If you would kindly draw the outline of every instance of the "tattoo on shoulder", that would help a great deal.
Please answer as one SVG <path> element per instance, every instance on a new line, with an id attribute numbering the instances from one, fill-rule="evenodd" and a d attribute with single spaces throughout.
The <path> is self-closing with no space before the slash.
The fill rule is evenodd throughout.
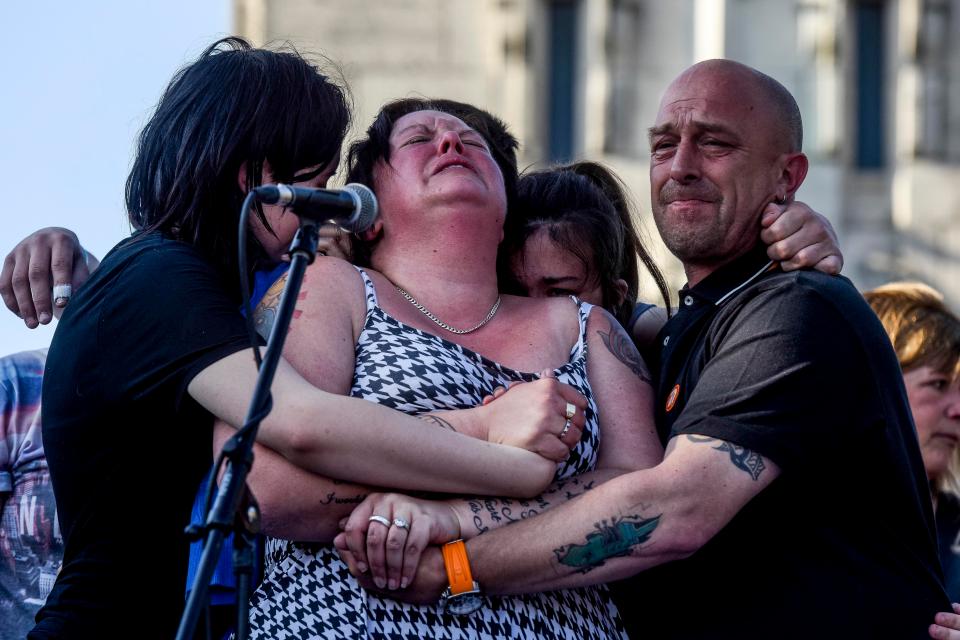
<path id="1" fill-rule="evenodd" d="M 553 550 L 558 563 L 575 568 L 581 573 L 586 573 L 597 567 L 602 566 L 608 558 L 628 556 L 634 554 L 643 543 L 647 542 L 660 522 L 662 514 L 649 518 L 638 515 L 630 515 L 593 524 L 596 530 L 586 535 L 585 543 L 566 545 Z"/>
<path id="2" fill-rule="evenodd" d="M 280 301 L 287 279 L 287 273 L 284 273 L 266 292 L 254 310 L 253 315 L 254 325 L 257 333 L 268 340 L 275 322 Z"/>
<path id="3" fill-rule="evenodd" d="M 621 362 L 643 381 L 649 384 L 652 379 L 649 371 L 633 342 L 615 319 L 610 319 L 610 332 L 597 331 L 607 349 Z"/>
<path id="4" fill-rule="evenodd" d="M 420 419 L 431 424 L 456 432 L 455 427 L 449 422 L 438 416 L 430 414 L 416 416 Z"/>
<path id="5" fill-rule="evenodd" d="M 709 443 L 707 444 L 720 443 L 712 448 L 718 451 L 727 452 L 733 465 L 749 474 L 754 481 L 758 480 L 762 472 L 765 468 L 763 457 L 755 452 L 744 447 L 711 437 L 692 434 L 686 436 L 689 441 L 696 443 Z"/>

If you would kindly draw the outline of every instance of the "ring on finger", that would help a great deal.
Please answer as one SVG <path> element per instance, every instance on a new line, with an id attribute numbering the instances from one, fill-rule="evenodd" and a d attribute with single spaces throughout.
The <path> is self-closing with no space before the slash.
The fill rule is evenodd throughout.
<path id="1" fill-rule="evenodd" d="M 377 515 L 373 515 L 368 518 L 368 522 L 377 522 L 389 528 L 392 525 L 389 519 L 383 516 Z"/>
<path id="2" fill-rule="evenodd" d="M 576 414 L 576 407 L 574 404 L 567 402 L 565 409 L 565 417 L 568 421 L 572 419 Z"/>
<path id="3" fill-rule="evenodd" d="M 572 423 L 568 417 L 565 422 L 565 423 L 558 437 L 562 439 L 569 431 Z"/>
<path id="4" fill-rule="evenodd" d="M 410 525 L 408 521 L 402 518 L 398 517 L 393 520 L 393 525 L 399 528 L 409 531 Z"/>
<path id="5" fill-rule="evenodd" d="M 69 284 L 59 284 L 53 286 L 52 294 L 56 305 L 61 306 L 65 305 L 69 300 L 72 295 L 72 286 Z"/>

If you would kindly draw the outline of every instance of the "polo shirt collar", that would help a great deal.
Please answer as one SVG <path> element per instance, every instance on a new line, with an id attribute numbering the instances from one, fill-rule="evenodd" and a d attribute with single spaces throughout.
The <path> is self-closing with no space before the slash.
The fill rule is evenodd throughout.
<path id="1" fill-rule="evenodd" d="M 777 264 L 766 255 L 766 245 L 758 242 L 750 251 L 717 269 L 694 287 L 685 286 L 679 293 L 681 308 L 691 306 L 696 303 L 705 303 L 719 306 L 749 284 L 753 282 Z"/>

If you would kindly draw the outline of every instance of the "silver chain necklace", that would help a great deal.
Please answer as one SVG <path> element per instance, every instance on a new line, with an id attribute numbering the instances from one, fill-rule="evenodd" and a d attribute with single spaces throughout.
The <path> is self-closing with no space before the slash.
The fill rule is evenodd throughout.
<path id="1" fill-rule="evenodd" d="M 491 321 L 497 312 L 501 303 L 501 296 L 498 295 L 497 299 L 485 318 L 481 322 L 470 328 L 466 329 L 458 329 L 443 322 L 427 309 L 400 286 L 394 285 L 397 291 L 410 303 L 423 314 L 438 326 L 447 331 L 456 334 L 466 334 L 471 333 L 481 328 Z"/>

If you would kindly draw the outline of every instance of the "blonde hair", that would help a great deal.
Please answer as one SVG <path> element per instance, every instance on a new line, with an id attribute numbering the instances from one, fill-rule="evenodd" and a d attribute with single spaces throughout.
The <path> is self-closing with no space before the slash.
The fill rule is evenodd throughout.
<path id="1" fill-rule="evenodd" d="M 893 282 L 864 293 L 865 299 L 878 316 L 892 343 L 902 370 L 906 372 L 924 366 L 949 375 L 955 381 L 960 374 L 960 318 L 945 306 L 942 294 L 927 285 L 917 282 Z M 960 448 L 952 458 L 947 472 L 937 479 L 937 490 L 960 496 Z"/>
<path id="2" fill-rule="evenodd" d="M 960 319 L 944 305 L 942 294 L 927 285 L 916 282 L 896 282 L 881 286 L 866 292 L 864 296 L 881 321 L 891 341 L 903 371 L 909 371 L 925 365 L 954 377 L 960 373 Z"/>

